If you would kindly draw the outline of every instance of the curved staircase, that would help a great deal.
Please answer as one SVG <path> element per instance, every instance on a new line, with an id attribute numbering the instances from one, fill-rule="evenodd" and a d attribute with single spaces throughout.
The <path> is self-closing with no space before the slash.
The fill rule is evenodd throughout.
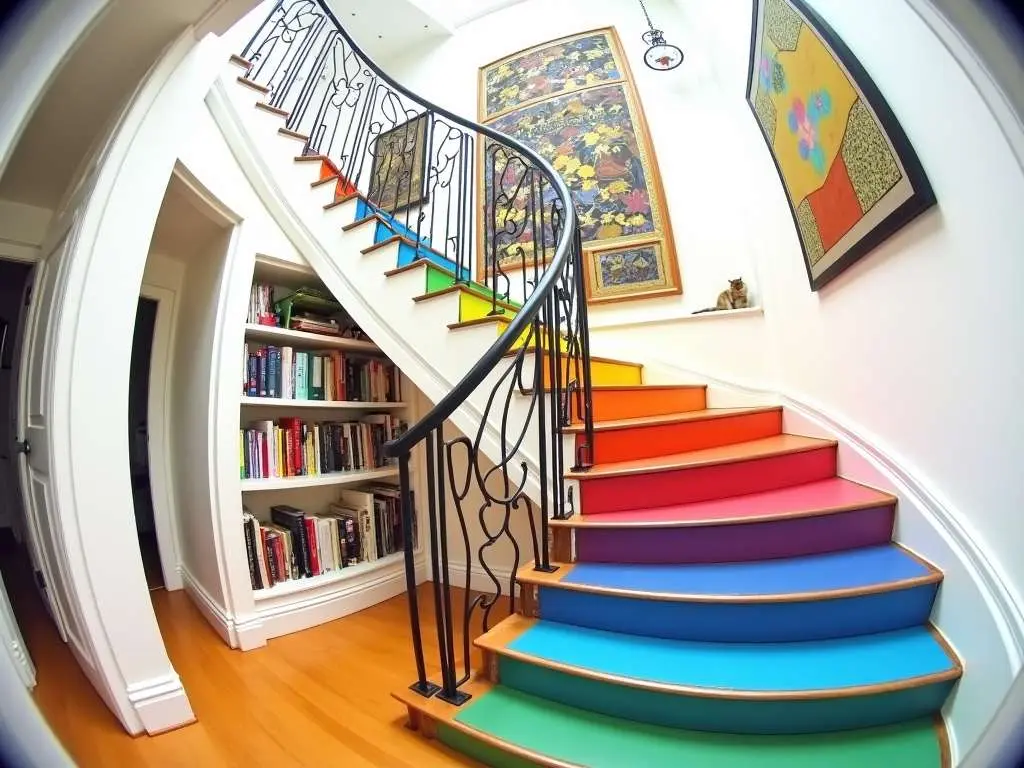
<path id="1" fill-rule="evenodd" d="M 896 498 L 836 476 L 836 443 L 783 433 L 779 408 L 706 409 L 702 387 L 609 386 L 596 389 L 596 435 L 594 468 L 567 476 L 578 482 L 580 515 L 552 522 L 555 573 L 520 569 L 521 610 L 475 640 L 484 662 L 467 690 L 474 697 L 460 708 L 402 690 L 394 695 L 409 708 L 412 722 L 426 733 L 490 765 L 805 767 L 809 766 L 949 766 L 949 748 L 940 709 L 963 670 L 954 651 L 928 619 L 943 574 L 892 539 Z"/>
<path id="2" fill-rule="evenodd" d="M 644 385 L 641 364 L 591 356 L 593 438 L 575 421 L 560 431 L 582 465 L 563 474 L 574 492 L 574 514 L 550 516 L 550 570 L 531 562 L 518 570 L 519 610 L 474 640 L 482 664 L 458 690 L 470 697 L 460 705 L 446 702 L 420 684 L 393 694 L 408 709 L 411 726 L 489 765 L 785 768 L 885 766 L 921 768 L 951 764 L 941 707 L 963 671 L 959 658 L 928 618 L 943 574 L 892 539 L 896 498 L 837 476 L 837 445 L 831 441 L 784 433 L 780 407 L 709 409 L 703 385 Z M 357 285 L 390 302 L 394 328 L 412 348 L 432 347 L 437 365 L 478 359 L 507 328 L 523 306 L 470 279 L 467 268 L 397 218 L 376 209 L 328 156 L 308 152 L 309 138 L 284 126 L 289 113 L 263 101 L 269 89 L 249 79 L 250 62 L 234 57 L 243 70 L 231 98 L 242 107 L 256 106 L 274 167 L 293 184 L 294 204 L 332 257 L 320 276 L 337 295 Z M 560 386 L 554 363 L 535 376 L 527 360 L 522 380 L 547 389 Z M 489 385 L 468 396 L 487 419 L 501 418 L 484 407 Z M 507 355 L 538 343 L 525 333 L 510 346 Z M 554 334 L 535 358 L 553 357 Z M 531 389 L 510 394 L 530 403 Z"/>

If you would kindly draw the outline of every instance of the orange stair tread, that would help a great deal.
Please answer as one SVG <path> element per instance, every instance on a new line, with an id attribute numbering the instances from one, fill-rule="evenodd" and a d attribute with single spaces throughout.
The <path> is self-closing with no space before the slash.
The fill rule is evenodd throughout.
<path id="1" fill-rule="evenodd" d="M 757 407 L 709 408 L 691 411 L 683 411 L 666 415 L 644 416 L 594 422 L 595 431 L 605 431 L 708 420 L 733 416 L 764 413 L 781 411 L 783 406 L 759 406 Z M 571 433 L 579 433 L 584 431 L 583 424 L 574 424 L 564 431 Z"/>
<path id="2" fill-rule="evenodd" d="M 664 471 L 710 465 L 723 464 L 750 459 L 755 459 L 806 451 L 838 445 L 836 441 L 789 434 L 781 434 L 772 437 L 680 453 L 641 459 L 597 464 L 585 472 L 567 472 L 566 477 L 576 479 L 589 479 L 627 474 Z"/>

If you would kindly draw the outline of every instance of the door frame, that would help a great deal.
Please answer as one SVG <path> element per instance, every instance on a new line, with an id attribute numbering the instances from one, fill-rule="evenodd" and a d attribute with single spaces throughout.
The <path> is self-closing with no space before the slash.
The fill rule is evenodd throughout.
<path id="1" fill-rule="evenodd" d="M 150 487 L 158 547 L 165 587 L 169 592 L 184 588 L 181 573 L 180 545 L 173 479 L 173 453 L 171 443 L 171 409 L 172 389 L 170 381 L 177 323 L 178 301 L 177 292 L 168 288 L 144 282 L 140 291 L 140 297 L 155 301 L 157 305 L 149 370 L 147 420 Z"/>
<path id="2" fill-rule="evenodd" d="M 31 308 L 26 302 L 34 285 L 36 277 L 34 266 L 39 260 L 39 248 L 22 246 L 13 252 L 8 243 L 4 245 L 0 250 L 0 260 L 27 264 L 31 267 L 22 290 L 15 338 L 6 340 L 14 345 L 15 357 L 13 369 L 14 377 L 10 402 L 1 404 L 3 419 L 14 418 L 16 432 L 20 403 L 21 357 Z M 17 671 L 19 678 L 26 688 L 33 689 L 36 684 L 36 670 L 13 610 L 3 577 L 0 572 L 0 638 Z M 11 528 L 19 542 L 26 538 L 31 539 L 31 535 L 25 530 L 29 524 L 20 486 L 20 476 L 19 457 L 13 454 L 11 458 L 17 487 L 13 495 L 14 503 L 20 505 L 18 521 L 11 520 Z M 34 541 L 24 542 L 29 546 L 34 546 Z"/>

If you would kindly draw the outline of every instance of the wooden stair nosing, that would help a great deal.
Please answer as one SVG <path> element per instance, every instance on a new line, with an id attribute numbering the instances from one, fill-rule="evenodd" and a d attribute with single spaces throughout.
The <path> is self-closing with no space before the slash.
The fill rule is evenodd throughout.
<path id="1" fill-rule="evenodd" d="M 324 211 L 333 209 L 351 201 L 351 200 L 359 197 L 359 193 L 350 193 L 322 206 Z"/>
<path id="2" fill-rule="evenodd" d="M 708 421 L 740 416 L 783 411 L 783 406 L 751 406 L 749 407 L 723 408 L 710 408 L 651 416 L 640 416 L 604 421 L 594 421 L 595 432 L 608 432 L 628 429 Z M 564 428 L 564 432 L 573 434 L 585 432 L 585 427 L 581 424 L 572 424 Z"/>
<path id="3" fill-rule="evenodd" d="M 257 83 L 244 76 L 238 76 L 236 79 L 238 83 L 243 85 L 264 95 L 270 92 L 270 89 L 266 86 Z"/>
<path id="4" fill-rule="evenodd" d="M 447 327 L 450 330 L 456 330 L 490 324 L 498 322 L 507 324 L 511 322 L 511 318 L 501 315 L 496 315 L 492 316 L 485 316 L 448 324 Z"/>
<path id="5" fill-rule="evenodd" d="M 322 154 L 314 153 L 315 154 L 300 155 L 293 158 L 294 162 L 320 162 L 328 165 L 328 166 L 335 176 L 341 176 L 340 171 L 335 163 L 328 157 Z"/>
<path id="6" fill-rule="evenodd" d="M 835 449 L 839 442 L 833 439 L 803 438 L 804 442 L 790 441 L 763 453 L 727 455 L 727 450 L 776 438 L 761 438 L 756 440 L 674 454 L 644 459 L 644 463 L 631 467 L 600 470 L 601 464 L 596 464 L 587 471 L 579 472 L 568 471 L 565 476 L 569 479 L 597 479 L 680 470 L 708 466 L 716 466 L 806 452 L 830 447 Z M 679 458 L 690 455 L 705 453 L 709 454 L 716 450 L 724 455 L 717 457 L 699 457 L 686 461 Z M 780 437 L 803 437 L 783 433 Z M 611 462 L 608 464 L 623 464 L 627 462 Z M 654 463 L 660 460 L 667 463 Z"/>
<path id="7" fill-rule="evenodd" d="M 830 507 L 811 508 L 772 514 L 760 514 L 741 517 L 713 518 L 695 518 L 675 520 L 635 521 L 615 521 L 601 520 L 605 515 L 588 515 L 578 514 L 566 519 L 550 519 L 549 525 L 556 528 L 621 529 L 673 528 L 692 527 L 706 527 L 765 522 L 775 522 L 785 520 L 824 516 L 884 506 L 895 506 L 898 502 L 895 496 L 877 503 L 858 502 Z"/>
<path id="8" fill-rule="evenodd" d="M 929 573 L 918 576 L 866 585 L 827 590 L 768 594 L 715 594 L 659 592 L 600 586 L 574 582 L 565 582 L 564 577 L 578 564 L 550 562 L 559 569 L 551 573 L 535 571 L 532 566 L 533 561 L 521 567 L 516 574 L 516 582 L 545 587 L 553 587 L 572 591 L 641 600 L 715 604 L 768 604 L 802 602 L 813 602 L 878 594 L 940 583 L 944 577 L 944 573 L 932 564 L 909 552 L 908 554 L 923 565 Z"/>
<path id="9" fill-rule="evenodd" d="M 449 704 L 436 696 L 426 698 L 408 689 L 391 692 L 392 697 L 410 710 L 464 734 L 504 753 L 524 759 L 529 763 L 548 768 L 581 768 L 581 766 L 530 750 L 481 730 L 467 725 L 456 719 L 462 708 Z M 477 698 L 486 695 L 494 686 L 484 675 L 477 673 L 460 689 Z"/>
<path id="10" fill-rule="evenodd" d="M 393 237 L 387 239 L 390 241 L 397 239 L 416 250 L 427 251 L 445 260 L 451 261 L 451 259 L 432 247 L 422 242 L 418 244 L 413 240 L 406 236 L 396 232 L 389 222 L 377 213 L 371 213 L 371 214 L 346 225 L 343 226 L 343 231 L 349 231 L 366 225 L 372 222 L 380 223 L 394 233 Z M 354 193 L 361 199 L 365 201 L 365 196 L 358 193 Z"/>
<path id="11" fill-rule="evenodd" d="M 591 355 L 590 358 L 591 362 L 610 364 L 636 368 L 642 370 L 644 366 L 640 363 L 605 357 L 601 356 Z M 515 356 L 524 348 L 528 350 L 534 350 L 536 345 L 532 342 L 524 347 L 519 347 L 510 350 L 502 356 L 506 358 Z M 563 352 L 563 359 L 570 359 L 568 355 Z M 563 385 L 563 392 L 565 391 Z"/>
<path id="12" fill-rule="evenodd" d="M 284 127 L 278 128 L 278 133 L 286 137 L 296 139 L 308 144 L 309 136 L 296 132 Z"/>
<path id="13" fill-rule="evenodd" d="M 251 69 L 252 63 L 240 56 L 236 54 L 231 54 L 229 58 L 230 63 L 244 68 L 247 70 Z"/>
<path id="14" fill-rule="evenodd" d="M 362 255 L 368 255 L 391 245 L 400 245 L 403 239 L 399 236 L 395 235 L 382 241 L 373 244 L 361 250 Z"/>
<path id="15" fill-rule="evenodd" d="M 539 621 L 514 613 L 474 641 L 476 647 L 536 666 L 616 685 L 698 698 L 749 701 L 800 701 L 855 697 L 876 695 L 959 679 L 963 673 L 963 665 L 946 640 L 932 624 L 928 624 L 928 629 L 951 663 L 950 669 L 909 678 L 838 688 L 791 690 L 747 690 L 708 688 L 632 678 L 543 658 L 509 648 L 508 644 Z"/>
<path id="16" fill-rule="evenodd" d="M 271 105 L 264 102 L 257 102 L 255 105 L 256 108 L 286 119 L 290 116 L 290 112 Z"/>
<path id="17" fill-rule="evenodd" d="M 315 181 L 310 183 L 310 188 L 318 188 L 325 185 L 330 184 L 336 184 L 340 181 L 340 176 L 336 175 L 329 176 Z"/>
<path id="18" fill-rule="evenodd" d="M 481 298 L 511 312 L 518 313 L 522 309 L 507 302 L 486 297 L 461 283 L 458 283 L 443 289 L 420 295 L 414 298 L 415 302 L 427 301 L 434 298 L 454 292 L 467 293 L 474 297 Z M 504 315 L 495 315 L 491 318 L 504 317 Z"/>
<path id="19" fill-rule="evenodd" d="M 641 391 L 674 390 L 684 389 L 689 390 L 694 389 L 707 390 L 707 384 L 656 384 L 622 385 L 613 384 L 605 385 L 595 385 L 591 388 L 593 392 L 630 391 Z M 524 390 L 524 394 L 533 395 L 533 389 Z M 553 387 L 544 387 L 545 392 L 550 392 Z"/>

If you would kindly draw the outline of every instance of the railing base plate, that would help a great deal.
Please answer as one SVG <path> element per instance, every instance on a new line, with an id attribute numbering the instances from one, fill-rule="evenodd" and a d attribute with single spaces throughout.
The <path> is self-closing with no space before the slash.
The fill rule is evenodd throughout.
<path id="1" fill-rule="evenodd" d="M 437 698 L 455 706 L 460 706 L 473 697 L 471 696 L 473 695 L 457 690 L 450 697 L 443 692 L 437 694 Z"/>
<path id="2" fill-rule="evenodd" d="M 429 698 L 441 691 L 441 686 L 425 681 L 424 683 L 416 682 L 409 686 L 409 689 L 417 693 L 425 698 Z"/>
<path id="3" fill-rule="evenodd" d="M 560 569 L 556 566 L 550 564 L 546 566 L 538 565 L 534 565 L 533 570 L 538 572 L 551 573 L 555 572 Z"/>

